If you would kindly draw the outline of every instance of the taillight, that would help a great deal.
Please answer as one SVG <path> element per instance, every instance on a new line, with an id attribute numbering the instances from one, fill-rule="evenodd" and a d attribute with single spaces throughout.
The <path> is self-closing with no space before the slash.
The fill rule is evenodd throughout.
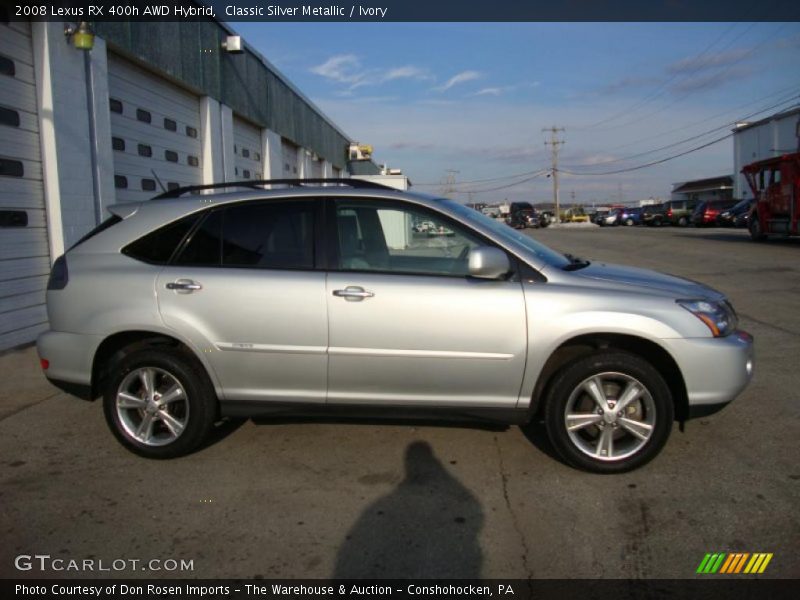
<path id="1" fill-rule="evenodd" d="M 65 288 L 68 282 L 68 271 L 67 267 L 66 256 L 62 255 L 55 261 L 51 270 L 47 288 L 49 290 L 60 290 Z"/>
<path id="2" fill-rule="evenodd" d="M 666 214 L 667 217 L 672 217 L 673 215 L 673 213 L 671 209 L 669 209 Z"/>
<path id="3" fill-rule="evenodd" d="M 49 368 L 49 360 L 43 358 L 41 359 L 40 360 L 41 369 L 46 370 Z"/>

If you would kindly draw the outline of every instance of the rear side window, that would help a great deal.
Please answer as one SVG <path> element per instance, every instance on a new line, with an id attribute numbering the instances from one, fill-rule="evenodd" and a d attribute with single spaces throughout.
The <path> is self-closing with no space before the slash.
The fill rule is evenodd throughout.
<path id="1" fill-rule="evenodd" d="M 138 260 L 152 264 L 167 264 L 175 251 L 189 232 L 198 219 L 199 215 L 190 215 L 190 216 L 169 224 L 150 233 L 123 248 L 122 253 Z"/>
<path id="2" fill-rule="evenodd" d="M 214 211 L 196 230 L 175 262 L 180 265 L 237 267 L 271 269 L 312 269 L 314 265 L 314 211 L 312 202 L 264 202 L 240 205 Z"/>

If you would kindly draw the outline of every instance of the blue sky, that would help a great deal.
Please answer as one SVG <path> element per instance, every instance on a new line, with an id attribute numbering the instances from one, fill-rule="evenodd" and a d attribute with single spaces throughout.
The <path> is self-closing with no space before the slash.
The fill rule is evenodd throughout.
<path id="1" fill-rule="evenodd" d="M 560 159 L 561 167 L 583 175 L 561 174 L 562 201 L 599 202 L 668 196 L 674 182 L 733 172 L 733 147 L 730 139 L 666 163 L 626 173 L 602 175 L 596 173 L 636 166 L 697 147 L 727 134 L 733 121 L 778 104 L 750 119 L 762 117 L 800 102 L 800 23 L 627 23 L 623 24 L 557 23 L 259 23 L 231 23 L 244 38 L 273 63 L 353 139 L 375 146 L 375 161 L 403 169 L 420 190 L 440 192 L 447 169 L 457 169 L 456 182 L 501 178 L 496 181 L 456 184 L 458 199 L 480 201 L 520 200 L 549 201 L 553 194 L 550 180 L 542 176 L 523 181 L 550 164 L 542 128 L 554 125 L 566 128 Z M 503 189 L 496 188 L 520 181 L 524 183 Z"/>

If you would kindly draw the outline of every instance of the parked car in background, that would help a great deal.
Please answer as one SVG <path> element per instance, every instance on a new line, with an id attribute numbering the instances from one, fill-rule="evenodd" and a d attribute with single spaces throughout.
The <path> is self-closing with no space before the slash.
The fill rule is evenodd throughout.
<path id="1" fill-rule="evenodd" d="M 629 226 L 637 225 L 641 224 L 641 209 L 638 207 L 630 207 L 632 208 L 619 209 L 618 216 L 618 223 L 622 225 Z"/>
<path id="2" fill-rule="evenodd" d="M 737 203 L 732 207 L 721 212 L 716 219 L 719 226 L 734 227 L 747 227 L 747 217 L 752 207 L 753 201 L 750 199 L 746 199 Z M 744 217 L 741 221 L 739 217 Z"/>
<path id="3" fill-rule="evenodd" d="M 582 206 L 576 206 L 567 209 L 561 212 L 560 222 L 564 223 L 568 223 L 589 222 L 589 218 Z"/>
<path id="4" fill-rule="evenodd" d="M 676 421 L 711 414 L 732 401 L 748 385 L 753 369 L 753 337 L 739 330 L 736 314 L 724 294 L 696 282 L 644 269 L 593 262 L 558 252 L 459 203 L 361 182 L 333 179 L 322 185 L 301 180 L 247 181 L 235 192 L 233 183 L 174 189 L 148 201 L 109 206 L 111 217 L 56 259 L 46 290 L 49 329 L 37 339 L 44 375 L 60 388 L 90 400 L 101 397 L 109 429 L 126 448 L 147 458 L 170 458 L 193 452 L 208 439 L 221 416 L 244 417 L 290 414 L 379 414 L 480 417 L 518 424 L 542 418 L 554 448 L 567 463 L 595 472 L 616 473 L 639 467 L 660 453 Z M 401 224 L 428 221 L 453 236 L 445 240 L 418 239 L 419 246 L 404 245 Z M 192 194 L 220 187 L 223 193 Z"/>
<path id="5" fill-rule="evenodd" d="M 506 218 L 506 223 L 510 226 L 517 229 L 547 227 L 549 224 L 549 219 L 534 209 L 530 203 L 512 203 L 511 208 L 511 212 Z"/>
<path id="6" fill-rule="evenodd" d="M 602 219 L 599 225 L 604 226 L 616 226 L 620 224 L 620 214 L 622 210 L 621 208 L 614 208 L 609 211 Z"/>
<path id="7" fill-rule="evenodd" d="M 608 210 L 597 210 L 592 217 L 592 222 L 598 225 L 603 226 L 605 223 L 605 219 L 611 211 Z"/>
<path id="8" fill-rule="evenodd" d="M 665 219 L 669 224 L 685 227 L 689 225 L 693 213 L 699 201 L 692 199 L 685 200 L 674 200 L 668 201 L 665 205 Z"/>
<path id="9" fill-rule="evenodd" d="M 641 208 L 640 220 L 642 224 L 649 226 L 661 227 L 666 220 L 665 211 L 666 213 L 665 204 L 659 204 L 647 205 Z"/>
<path id="10" fill-rule="evenodd" d="M 693 224 L 697 227 L 703 227 L 716 226 L 719 215 L 723 211 L 732 208 L 735 203 L 733 200 L 711 200 L 701 202 L 696 206 L 691 219 Z"/>

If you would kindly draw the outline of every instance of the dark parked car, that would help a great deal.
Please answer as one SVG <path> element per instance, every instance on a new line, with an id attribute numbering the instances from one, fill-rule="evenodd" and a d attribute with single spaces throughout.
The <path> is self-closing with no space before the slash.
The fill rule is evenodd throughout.
<path id="1" fill-rule="evenodd" d="M 644 225 L 660 227 L 666 222 L 665 210 L 666 212 L 665 204 L 654 204 L 642 207 L 641 212 L 641 221 Z"/>
<path id="2" fill-rule="evenodd" d="M 523 229 L 527 227 L 531 227 L 535 228 L 542 227 L 546 227 L 549 223 L 549 219 L 535 210 L 531 204 L 526 202 L 513 202 L 510 207 L 510 211 L 506 221 L 508 225 L 516 229 Z"/>
<path id="3" fill-rule="evenodd" d="M 747 227 L 748 218 L 753 202 L 751 199 L 746 199 L 737 203 L 731 208 L 720 213 L 717 219 L 717 224 L 721 226 L 734 227 Z"/>
<path id="4" fill-rule="evenodd" d="M 692 215 L 699 201 L 692 199 L 687 200 L 672 200 L 666 203 L 665 222 L 683 227 L 688 226 L 691 220 Z"/>
<path id="5" fill-rule="evenodd" d="M 718 217 L 720 213 L 733 207 L 735 202 L 731 200 L 711 200 L 704 201 L 697 205 L 692 215 L 692 223 L 697 227 L 703 227 L 716 226 Z"/>

